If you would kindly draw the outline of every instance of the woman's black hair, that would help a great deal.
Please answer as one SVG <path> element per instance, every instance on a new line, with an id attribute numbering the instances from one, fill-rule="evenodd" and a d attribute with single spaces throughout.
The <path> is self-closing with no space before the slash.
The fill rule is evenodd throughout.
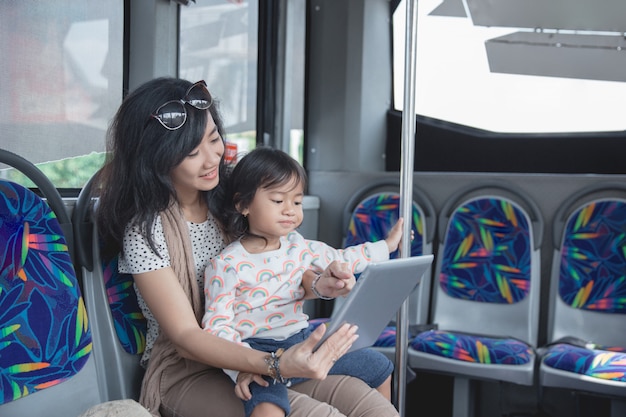
<path id="1" fill-rule="evenodd" d="M 207 110 L 200 110 L 185 104 L 188 119 L 178 130 L 168 130 L 150 115 L 166 101 L 182 99 L 192 83 L 182 79 L 163 77 L 146 82 L 126 97 L 116 113 L 107 133 L 107 158 L 105 164 L 98 174 L 93 189 L 99 200 L 96 218 L 99 232 L 103 242 L 105 259 L 115 256 L 123 249 L 122 241 L 126 226 L 132 222 L 140 228 L 142 234 L 153 248 L 152 227 L 158 214 L 169 206 L 171 200 L 176 198 L 176 193 L 170 177 L 171 171 L 177 166 L 200 144 L 205 133 L 208 117 Z M 220 183 L 216 188 L 205 193 L 211 214 L 217 213 L 223 197 L 222 185 Z M 223 122 L 218 110 L 218 104 L 214 101 L 213 105 L 208 109 L 223 140 L 224 136 Z M 225 169 L 223 157 L 220 166 L 220 179 Z"/>
<path id="2" fill-rule="evenodd" d="M 263 188 L 267 189 L 286 184 L 294 180 L 306 189 L 307 177 L 306 172 L 302 166 L 286 152 L 268 147 L 258 147 L 245 155 L 236 165 L 228 177 L 226 183 L 226 195 L 224 199 L 223 215 L 222 222 L 227 236 L 231 241 L 247 235 L 251 235 L 247 219 L 240 213 L 251 204 L 258 189 Z"/>

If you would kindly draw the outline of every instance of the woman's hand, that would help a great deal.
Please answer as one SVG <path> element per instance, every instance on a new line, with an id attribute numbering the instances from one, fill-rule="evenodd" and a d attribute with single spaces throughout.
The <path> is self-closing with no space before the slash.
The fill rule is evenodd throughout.
<path id="1" fill-rule="evenodd" d="M 351 290 L 356 282 L 356 280 L 347 263 L 333 261 L 320 276 L 316 283 L 316 288 L 319 293 L 324 296 L 334 298 L 347 295 Z"/>
<path id="2" fill-rule="evenodd" d="M 357 327 L 349 324 L 345 324 L 332 335 L 313 353 L 313 350 L 324 334 L 327 326 L 323 325 L 318 326 L 312 333 L 307 340 L 291 347 L 282 354 L 279 367 L 282 377 L 286 379 L 293 377 L 303 377 L 315 379 L 324 379 L 335 362 L 348 351 L 358 337 L 356 333 Z"/>
<path id="3" fill-rule="evenodd" d="M 250 391 L 249 386 L 253 381 L 260 385 L 266 387 L 270 384 L 262 377 L 262 375 L 244 372 L 240 372 L 237 378 L 237 382 L 235 388 L 235 392 L 236 396 L 242 400 L 247 401 L 251 399 L 252 395 Z"/>

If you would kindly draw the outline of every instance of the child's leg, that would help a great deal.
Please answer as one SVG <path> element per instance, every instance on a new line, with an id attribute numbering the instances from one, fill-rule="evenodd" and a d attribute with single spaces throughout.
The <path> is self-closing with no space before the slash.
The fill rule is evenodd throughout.
<path id="1" fill-rule="evenodd" d="M 250 417 L 285 417 L 285 411 L 280 407 L 275 404 L 268 402 L 261 402 L 254 408 Z"/>
<path id="2" fill-rule="evenodd" d="M 284 417 L 290 413 L 290 407 L 287 389 L 285 385 L 278 383 L 274 383 L 273 379 L 264 375 L 264 379 L 269 382 L 269 387 L 263 387 L 256 383 L 251 383 L 249 387 L 252 396 L 250 400 L 243 402 L 246 417 Z M 260 338 L 249 338 L 243 341 L 248 343 L 251 348 L 267 352 L 274 352 L 281 348 L 286 349 L 295 344 L 303 340 L 304 336 L 303 331 L 285 340 L 277 341 L 272 339 Z"/>
<path id="3" fill-rule="evenodd" d="M 341 357 L 330 370 L 329 374 L 336 375 L 349 375 L 360 379 L 366 383 L 371 387 L 377 389 L 386 399 L 391 400 L 391 376 L 394 368 L 392 363 L 384 354 L 372 349 L 361 349 L 349 353 Z"/>
<path id="4" fill-rule="evenodd" d="M 250 400 L 243 402 L 246 417 L 283 417 L 290 413 L 290 407 L 288 398 L 287 387 L 282 384 L 274 383 L 272 378 L 268 377 L 264 377 L 271 385 L 264 387 L 254 382 L 250 384 L 249 388 L 252 396 Z"/>

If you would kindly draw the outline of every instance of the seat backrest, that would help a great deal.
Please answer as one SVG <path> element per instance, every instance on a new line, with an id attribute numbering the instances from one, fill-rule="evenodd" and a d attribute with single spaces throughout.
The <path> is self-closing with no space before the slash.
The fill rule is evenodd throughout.
<path id="1" fill-rule="evenodd" d="M 502 183 L 489 183 L 462 190 L 450 198 L 440 213 L 438 258 L 435 275 L 435 287 L 433 293 L 433 322 L 441 329 L 496 336 L 515 337 L 532 345 L 537 346 L 539 320 L 540 260 L 540 246 L 542 238 L 543 223 L 540 211 L 531 199 L 520 191 Z"/>
<path id="2" fill-rule="evenodd" d="M 21 156 L 4 149 L 0 149 L 0 162 L 18 170 L 22 173 L 36 185 L 46 201 L 47 205 L 51 208 L 62 231 L 67 245 L 70 256 L 73 260 L 75 248 L 73 242 L 73 233 L 72 222 L 63 202 L 56 188 L 44 173 L 36 166 Z"/>
<path id="3" fill-rule="evenodd" d="M 400 215 L 400 204 L 399 183 L 389 181 L 371 185 L 357 192 L 348 203 L 344 212 L 344 230 L 346 230 L 343 246 L 347 247 L 370 241 L 374 242 L 385 239 L 393 225 L 397 222 Z M 436 221 L 434 207 L 426 195 L 416 187 L 413 191 L 411 226 L 414 236 L 410 246 L 411 250 L 410 256 L 414 256 L 433 253 L 433 241 Z M 426 324 L 429 318 L 430 278 L 431 274 L 430 269 L 424 274 L 422 282 L 414 291 L 409 298 L 408 313 L 409 324 Z M 391 254 L 392 259 L 399 256 L 399 250 Z"/>
<path id="4" fill-rule="evenodd" d="M 358 203 L 351 215 L 343 245 L 345 247 L 361 244 L 365 242 L 373 242 L 385 239 L 393 226 L 397 222 L 399 215 L 400 194 L 393 191 L 379 192 L 369 195 Z M 416 238 L 411 243 L 411 256 L 422 255 L 427 244 L 425 233 L 424 211 L 417 203 L 413 202 L 412 207 L 413 212 L 411 220 L 411 226 Z M 391 259 L 398 258 L 399 250 L 389 255 Z"/>
<path id="5" fill-rule="evenodd" d="M 75 272 L 66 238 L 58 218 L 71 227 L 62 199 L 54 187 L 34 165 L 13 154 L 7 159 L 8 152 L 0 149 L 0 162 L 10 164 L 27 175 L 37 171 L 38 175 L 29 177 L 45 195 L 47 203 L 31 190 L 12 182 L 0 180 L 0 248 L 0 262 L 2 266 L 0 276 L 0 415 L 47 415 L 51 409 L 60 415 L 77 415 L 101 400 L 92 350 L 92 334 L 81 291 Z"/>
<path id="6" fill-rule="evenodd" d="M 548 341 L 551 342 L 570 335 L 600 345 L 626 347 L 626 184 L 605 184 L 584 189 L 564 202 L 555 216 L 553 266 L 551 276 L 550 309 L 548 327 Z"/>
<path id="7" fill-rule="evenodd" d="M 117 267 L 117 257 L 105 262 L 100 255 L 100 244 L 97 228 L 93 220 L 93 212 L 98 200 L 91 197 L 91 189 L 95 175 L 83 188 L 77 201 L 73 216 L 77 246 L 77 259 L 81 266 L 86 307 L 92 324 L 94 342 L 98 348 L 93 353 L 100 359 L 98 363 L 103 365 L 99 368 L 100 382 L 107 400 L 124 399 L 138 399 L 144 371 L 140 364 L 141 355 L 145 348 L 147 328 L 146 320 L 139 307 L 134 289 L 132 275 L 119 273 Z"/>

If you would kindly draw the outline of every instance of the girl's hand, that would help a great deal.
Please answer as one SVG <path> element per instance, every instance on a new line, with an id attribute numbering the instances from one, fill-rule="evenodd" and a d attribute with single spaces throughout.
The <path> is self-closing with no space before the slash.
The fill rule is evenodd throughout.
<path id="1" fill-rule="evenodd" d="M 402 240 L 401 240 L 403 233 L 403 218 L 399 218 L 395 225 L 392 228 L 389 233 L 387 238 L 385 240 L 388 246 L 389 252 L 390 254 L 397 250 Z M 414 233 L 411 229 L 411 242 L 414 238 Z"/>
<path id="2" fill-rule="evenodd" d="M 253 381 L 260 385 L 266 387 L 270 385 L 261 375 L 244 372 L 240 372 L 237 378 L 237 382 L 235 388 L 235 392 L 236 396 L 242 400 L 247 401 L 251 399 L 252 395 L 250 391 L 249 386 Z"/>
<path id="3" fill-rule="evenodd" d="M 347 263 L 333 261 L 321 275 L 315 286 L 317 291 L 324 296 L 334 298 L 347 295 L 351 290 L 356 282 L 356 279 L 349 268 Z"/>
<path id="4" fill-rule="evenodd" d="M 319 325 L 312 333 L 307 340 L 293 346 L 284 352 L 281 357 L 279 367 L 281 375 L 286 379 L 293 377 L 302 377 L 314 379 L 324 379 L 335 362 L 346 353 L 359 336 L 356 335 L 357 327 L 349 324 L 345 324 L 331 336 L 313 353 L 313 350 L 326 331 L 326 325 Z"/>

